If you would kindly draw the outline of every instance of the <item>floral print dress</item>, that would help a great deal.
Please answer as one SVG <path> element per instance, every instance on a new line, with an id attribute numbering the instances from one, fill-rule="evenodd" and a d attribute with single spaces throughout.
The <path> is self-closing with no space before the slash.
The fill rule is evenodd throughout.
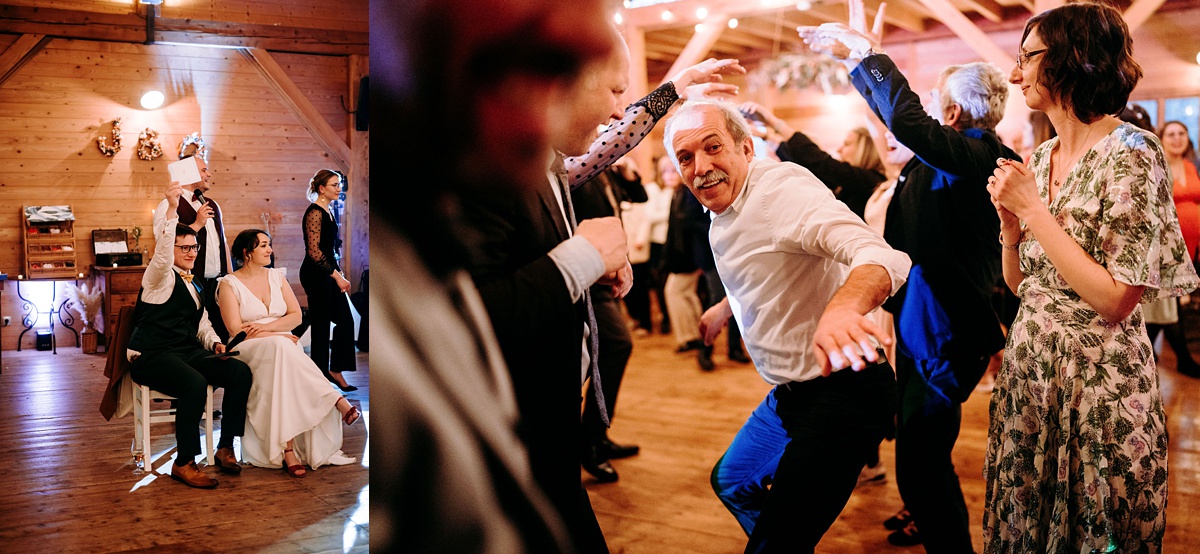
<path id="1" fill-rule="evenodd" d="M 1160 552 L 1164 532 L 1167 495 L 1167 433 L 1155 364 L 1140 305 L 1124 321 L 1108 322 L 1067 285 L 1032 234 L 1020 246 L 1021 269 L 1025 277 L 1019 288 L 1020 310 L 1012 326 L 993 396 L 985 468 L 986 488 L 984 523 L 985 551 L 1023 553 Z M 1145 287 L 1142 302 L 1186 294 L 1200 283 L 1188 259 L 1172 200 L 1172 184 L 1160 143 L 1154 135 L 1124 123 L 1090 149 L 1071 171 L 1050 208 L 1062 228 L 1119 281 Z M 1037 148 L 1030 161 L 1043 202 L 1047 197 L 1051 155 L 1057 137 Z"/>

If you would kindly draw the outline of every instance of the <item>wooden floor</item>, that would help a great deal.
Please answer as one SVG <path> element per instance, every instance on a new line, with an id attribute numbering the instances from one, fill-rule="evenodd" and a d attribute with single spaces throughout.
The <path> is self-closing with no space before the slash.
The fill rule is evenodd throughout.
<path id="1" fill-rule="evenodd" d="M 624 379 L 610 435 L 615 442 L 640 444 L 640 455 L 612 462 L 621 477 L 617 483 L 600 484 L 581 471 L 612 553 L 681 554 L 741 552 L 746 544 L 745 534 L 709 488 L 709 472 L 754 407 L 770 389 L 751 366 L 727 361 L 718 345 L 716 371 L 705 374 L 698 369 L 694 353 L 674 354 L 672 338 L 656 335 L 635 340 L 635 348 Z M 1161 385 L 1168 412 L 1170 480 L 1165 553 L 1200 553 L 1200 382 L 1175 373 L 1175 361 L 1168 347 L 1162 356 L 1160 372 Z M 894 443 L 885 441 L 880 451 L 889 471 L 885 484 L 860 487 L 817 548 L 818 553 L 851 553 L 924 552 L 920 546 L 901 548 L 889 545 L 882 523 L 902 506 L 893 478 Z M 989 394 L 975 393 L 964 406 L 964 421 L 954 458 L 969 508 L 976 551 L 982 552 L 983 461 L 987 430 Z M 1197 350 L 1198 338 L 1193 338 L 1193 351 Z"/>
<path id="2" fill-rule="evenodd" d="M 367 552 L 369 544 L 367 430 L 369 419 L 367 353 L 358 353 L 358 371 L 346 374 L 348 382 L 361 388 L 346 396 L 365 413 L 363 421 L 345 431 L 343 452 L 359 459 L 359 464 L 321 468 L 300 479 L 291 478 L 280 469 L 247 468 L 238 476 L 219 475 L 220 485 L 215 491 L 190 488 L 167 477 L 175 451 L 172 424 L 153 424 L 151 431 L 154 473 L 135 475 L 131 455 L 132 417 L 106 421 L 97 409 L 107 380 L 103 377 L 104 355 L 83 355 L 78 348 L 60 347 L 57 355 L 47 351 L 4 351 L 0 386 L 0 552 Z"/>

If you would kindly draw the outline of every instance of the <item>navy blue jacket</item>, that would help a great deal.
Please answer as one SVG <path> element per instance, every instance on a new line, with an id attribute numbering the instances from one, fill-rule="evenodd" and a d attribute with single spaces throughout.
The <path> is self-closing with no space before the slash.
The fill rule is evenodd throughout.
<path id="1" fill-rule="evenodd" d="M 900 351 L 915 359 L 939 359 L 993 355 L 1004 346 L 1004 337 L 990 299 L 1001 272 L 999 220 L 985 185 L 999 158 L 1021 159 L 991 131 L 973 128 L 962 131 L 941 124 L 928 114 L 893 61 L 884 54 L 866 57 L 851 74 L 851 80 L 873 110 L 900 142 L 911 149 L 916 155 L 903 169 L 887 214 L 884 237 L 891 246 L 909 255 L 913 263 L 906 285 L 883 306 L 895 315 Z"/>

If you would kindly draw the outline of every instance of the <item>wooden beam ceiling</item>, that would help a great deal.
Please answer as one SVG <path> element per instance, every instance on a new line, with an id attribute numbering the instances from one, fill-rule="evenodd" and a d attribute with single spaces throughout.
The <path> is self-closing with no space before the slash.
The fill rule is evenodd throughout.
<path id="1" fill-rule="evenodd" d="M 50 39 L 44 35 L 26 34 L 18 38 L 10 47 L 0 54 L 0 85 L 7 81 L 11 76 L 43 48 Z"/>
<path id="2" fill-rule="evenodd" d="M 305 28 L 289 26 L 157 17 L 155 21 L 155 42 L 232 47 L 260 48 L 280 52 L 332 55 L 368 54 L 369 32 Z M 114 14 L 65 9 L 0 5 L 0 29 L 13 33 L 35 34 L 72 39 L 135 43 L 144 43 L 146 39 L 146 18 L 133 13 Z"/>

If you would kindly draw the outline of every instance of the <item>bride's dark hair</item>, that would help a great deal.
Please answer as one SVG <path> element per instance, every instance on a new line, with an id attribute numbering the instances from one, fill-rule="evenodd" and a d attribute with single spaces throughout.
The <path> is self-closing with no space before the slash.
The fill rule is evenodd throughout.
<path id="1" fill-rule="evenodd" d="M 233 241 L 230 248 L 233 268 L 235 271 L 241 268 L 244 264 L 249 252 L 255 249 L 258 243 L 258 234 L 266 235 L 268 242 L 271 238 L 270 234 L 263 230 L 255 229 L 247 229 L 240 232 Z"/>

